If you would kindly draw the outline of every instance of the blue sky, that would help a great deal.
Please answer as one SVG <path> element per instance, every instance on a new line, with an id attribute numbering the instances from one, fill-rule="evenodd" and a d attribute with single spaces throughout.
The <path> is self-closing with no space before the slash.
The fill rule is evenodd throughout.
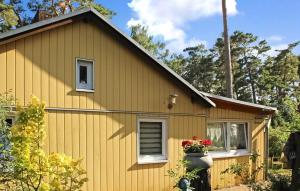
<path id="1" fill-rule="evenodd" d="M 220 4 L 221 0 L 166 0 L 162 1 L 154 0 L 96 0 L 106 7 L 114 10 L 117 14 L 111 21 L 125 32 L 129 33 L 128 25 L 138 23 L 149 25 L 149 32 L 158 38 L 166 41 L 171 51 L 180 52 L 182 48 L 188 45 L 193 45 L 199 43 L 204 43 L 207 47 L 211 47 L 217 37 L 219 37 L 223 29 L 222 24 L 221 9 Z M 253 33 L 263 39 L 266 39 L 274 49 L 281 49 L 287 46 L 288 43 L 294 42 L 300 40 L 300 0 L 295 0 L 228 0 L 228 11 L 230 15 L 228 20 L 230 33 L 236 30 Z M 300 54 L 300 48 L 298 47 L 295 52 Z"/>

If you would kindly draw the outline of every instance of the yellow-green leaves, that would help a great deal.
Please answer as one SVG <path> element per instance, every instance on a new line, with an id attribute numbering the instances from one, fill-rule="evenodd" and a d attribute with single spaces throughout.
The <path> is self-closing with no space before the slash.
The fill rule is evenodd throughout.
<path id="1" fill-rule="evenodd" d="M 44 116 L 45 118 L 45 104 L 40 102 L 40 100 L 36 97 L 32 97 L 31 103 L 25 108 L 18 107 L 17 120 L 13 127 L 10 130 L 9 135 L 10 147 L 8 153 L 10 153 L 9 159 L 5 163 L 10 170 L 4 177 L 0 173 L 0 188 L 16 191 L 18 190 L 35 191 L 64 191 L 68 190 L 73 191 L 79 190 L 87 180 L 86 175 L 86 171 L 80 167 L 81 160 L 75 160 L 70 157 L 63 154 L 53 153 L 47 155 L 43 149 L 44 141 L 46 137 Z"/>

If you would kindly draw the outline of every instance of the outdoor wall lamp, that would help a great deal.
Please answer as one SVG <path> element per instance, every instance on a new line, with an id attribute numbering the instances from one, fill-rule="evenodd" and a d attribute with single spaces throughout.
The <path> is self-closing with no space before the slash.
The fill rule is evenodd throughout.
<path id="1" fill-rule="evenodd" d="M 168 107 L 169 109 L 173 108 L 173 107 L 176 103 L 176 98 L 179 96 L 176 94 L 170 94 L 169 97 L 169 102 Z"/>

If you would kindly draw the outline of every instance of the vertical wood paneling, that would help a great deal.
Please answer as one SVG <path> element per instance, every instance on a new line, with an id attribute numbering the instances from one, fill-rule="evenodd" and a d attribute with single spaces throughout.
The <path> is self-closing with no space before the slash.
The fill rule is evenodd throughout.
<path id="1" fill-rule="evenodd" d="M 22 39 L 16 42 L 16 80 L 16 97 L 19 99 L 17 100 L 20 105 L 24 105 L 24 74 L 25 70 L 24 59 L 25 52 L 24 45 L 24 39 Z M 1 89 L 0 91 L 1 93 Z"/>
<path id="2" fill-rule="evenodd" d="M 56 126 L 55 124 L 56 130 L 57 147 L 57 152 L 62 153 L 66 152 L 65 151 L 64 149 L 65 145 L 65 117 L 63 112 L 58 112 L 56 118 Z"/>
<path id="3" fill-rule="evenodd" d="M 79 125 L 80 123 L 79 130 L 80 134 L 79 137 L 79 141 L 80 145 L 79 146 L 79 150 L 80 158 L 83 158 L 83 165 L 82 165 L 84 169 L 87 169 L 87 164 L 89 161 L 87 159 L 87 114 L 85 113 L 80 113 L 79 116 Z M 87 190 L 87 184 L 84 184 L 83 189 Z"/>
<path id="4" fill-rule="evenodd" d="M 87 176 L 89 177 L 90 181 L 88 181 L 87 186 L 87 190 L 93 190 L 93 183 L 98 180 L 95 180 L 94 177 L 94 154 L 97 154 L 93 152 L 94 150 L 95 145 L 94 144 L 94 129 L 96 128 L 94 125 L 94 119 L 92 114 L 87 114 L 86 129 L 86 142 L 87 142 L 86 146 L 86 150 L 87 172 Z"/>
<path id="5" fill-rule="evenodd" d="M 27 80 L 24 80 L 25 84 L 25 104 L 26 104 L 30 101 L 30 97 L 32 94 L 32 37 L 30 36 L 25 39 L 25 79 Z"/>
<path id="6" fill-rule="evenodd" d="M 124 125 L 126 125 L 126 117 L 124 114 L 120 114 L 119 123 L 119 152 L 120 150 L 118 161 L 119 159 L 119 175 L 120 179 L 119 184 L 119 189 L 121 190 L 125 190 L 126 188 L 126 154 L 125 156 L 126 150 L 126 128 L 128 128 Z M 128 149 L 128 152 L 130 152 L 130 149 Z"/>
<path id="7" fill-rule="evenodd" d="M 50 66 L 49 70 L 50 74 L 49 87 L 49 106 L 51 107 L 55 107 L 57 104 L 57 82 L 56 84 L 57 78 L 56 79 L 57 71 L 57 49 L 58 45 L 57 34 L 57 30 L 53 30 L 51 31 L 50 32 Z"/>
<path id="8" fill-rule="evenodd" d="M 74 108 L 78 108 L 80 107 L 79 100 L 79 92 L 76 92 L 76 70 L 75 59 L 79 57 L 80 57 L 80 23 L 77 22 L 72 25 L 72 63 L 72 68 L 70 68 L 70 71 L 72 71 L 72 93 L 71 91 L 72 97 L 72 104 Z"/>
<path id="9" fill-rule="evenodd" d="M 93 26 L 91 24 L 87 24 L 86 27 L 87 31 L 86 32 L 87 37 L 86 40 L 86 57 L 93 60 L 97 57 L 94 56 L 94 40 L 95 42 Z M 93 108 L 94 106 L 94 94 L 90 93 L 89 92 L 86 96 L 86 107 L 89 108 Z M 98 82 L 96 81 L 94 81 L 94 86 L 95 88 Z M 96 67 L 94 66 L 95 68 L 93 69 L 96 69 Z M 97 64 L 96 61 L 95 64 Z M 94 78 L 95 80 L 95 75 Z"/>
<path id="10" fill-rule="evenodd" d="M 119 191 L 123 190 L 132 191 L 142 191 L 173 190 L 174 181 L 166 175 L 168 170 L 175 167 L 177 161 L 183 157 L 181 141 L 185 139 L 189 139 L 194 135 L 204 138 L 206 134 L 206 122 L 207 118 L 194 116 L 193 113 L 203 113 L 207 111 L 205 107 L 195 103 L 191 103 L 190 96 L 170 79 L 156 69 L 145 59 L 139 55 L 137 57 L 135 50 L 120 42 L 118 38 L 105 30 L 89 23 L 75 22 L 75 23 L 41 33 L 4 45 L 0 45 L 0 93 L 12 89 L 21 104 L 28 103 L 31 95 L 35 94 L 43 100 L 51 107 L 113 110 L 151 112 L 163 112 L 168 119 L 168 163 L 141 165 L 137 164 L 137 127 L 136 120 L 139 115 L 127 113 L 105 113 L 49 111 L 46 120 L 48 137 L 45 146 L 46 152 L 63 152 L 74 157 L 83 159 L 83 167 L 87 169 L 88 183 L 84 185 L 84 190 Z M 95 93 L 76 92 L 75 87 L 75 57 L 95 59 Z M 263 125 L 259 125 L 254 122 L 255 115 L 242 112 L 214 108 L 209 110 L 209 119 L 233 119 L 250 121 L 257 143 L 257 148 L 260 154 L 264 154 Z M 227 175 L 221 176 L 220 172 L 225 169 L 232 163 L 247 161 L 248 157 L 217 159 L 212 170 L 212 187 L 234 185 L 236 181 L 233 176 Z M 177 103 L 170 111 L 167 107 L 169 95 L 174 93 L 178 94 Z M 185 115 L 168 115 L 176 113 L 185 113 Z"/>
<path id="11" fill-rule="evenodd" d="M 80 25 L 80 30 L 79 37 L 80 41 L 79 48 L 79 57 L 88 59 L 90 58 L 87 58 L 87 23 L 83 22 L 81 22 Z M 79 93 L 80 97 L 79 100 L 79 104 L 80 108 L 84 108 L 83 109 L 87 107 L 86 103 L 87 101 L 87 93 L 85 92 L 81 92 Z"/>
<path id="12" fill-rule="evenodd" d="M 56 79 L 57 97 L 57 106 L 59 107 L 63 107 L 66 105 L 64 104 L 65 98 L 65 71 L 64 73 L 65 67 L 65 29 L 64 27 L 60 27 L 58 30 L 57 35 L 58 35 L 57 40 L 58 38 L 57 51 L 57 56 L 56 61 L 57 69 L 56 67 L 57 75 Z"/>
<path id="13" fill-rule="evenodd" d="M 64 54 L 64 88 L 65 92 L 64 93 L 65 97 L 64 104 L 66 108 L 72 108 L 72 93 L 74 80 L 75 74 L 74 72 L 71 72 L 69 71 L 73 71 L 73 66 L 75 65 L 74 60 L 74 59 L 72 56 L 72 52 L 73 42 L 72 40 L 73 36 L 72 29 L 72 25 L 67 25 L 64 29 L 64 49 L 65 47 Z"/>
<path id="14" fill-rule="evenodd" d="M 42 33 L 41 55 L 41 92 L 42 100 L 45 101 L 46 105 L 49 106 L 49 78 L 50 58 L 50 40 L 49 31 Z"/>
<path id="15" fill-rule="evenodd" d="M 64 147 L 65 153 L 70 156 L 72 156 L 73 152 L 72 139 L 73 135 L 72 130 L 72 117 L 71 113 L 65 113 L 64 124 L 64 137 L 65 135 L 64 140 L 65 138 Z"/>
<path id="16" fill-rule="evenodd" d="M 101 70 L 101 57 L 102 59 L 101 50 L 101 34 L 97 28 L 95 27 L 92 28 L 94 38 L 92 39 L 93 41 L 93 56 L 95 63 L 94 67 L 95 71 L 94 74 L 96 74 L 94 77 L 94 82 L 95 92 L 93 98 L 93 108 L 96 109 L 100 109 L 101 107 L 101 102 L 100 104 L 101 96 L 100 97 L 101 93 L 103 90 L 101 88 L 101 82 L 100 80 L 103 73 Z"/>
<path id="17" fill-rule="evenodd" d="M 101 155 L 100 164 L 100 170 L 101 168 L 100 175 L 101 179 L 100 180 L 100 186 L 101 190 L 108 190 L 107 181 L 108 180 L 107 176 L 108 164 L 107 162 L 108 156 L 107 157 L 109 151 L 107 153 L 107 116 L 105 113 L 104 115 L 100 115 L 100 146 L 101 152 L 100 150 Z"/>
<path id="18" fill-rule="evenodd" d="M 112 135 L 110 138 L 114 141 L 112 142 L 113 146 L 112 148 L 113 154 L 113 159 L 112 157 L 113 165 L 113 174 L 114 190 L 119 191 L 120 189 L 120 160 L 119 162 L 120 156 L 120 123 L 119 125 L 120 118 L 120 114 L 112 114 L 112 120 L 113 124 L 112 129 Z"/>
<path id="19" fill-rule="evenodd" d="M 3 93 L 7 91 L 6 86 L 6 77 L 7 71 L 6 73 L 7 58 L 6 60 L 7 56 L 6 45 L 0 45 L 0 68 L 1 66 L 0 75 L 0 92 Z"/>
<path id="20" fill-rule="evenodd" d="M 80 141 L 80 130 L 79 126 L 80 128 L 79 121 L 79 113 L 73 113 L 72 116 L 72 145 L 72 149 L 73 157 L 78 158 L 80 157 L 80 147 L 79 149 Z"/>
<path id="21" fill-rule="evenodd" d="M 6 47 L 7 49 L 7 69 L 6 73 L 10 75 L 6 75 L 7 79 L 6 78 L 6 83 L 7 91 L 11 91 L 11 94 L 15 96 L 15 91 L 16 93 L 15 86 L 15 66 L 16 62 L 15 57 L 16 52 L 15 47 L 15 42 L 10 42 L 12 43 L 8 43 Z"/>
<path id="22" fill-rule="evenodd" d="M 33 53 L 32 72 L 32 90 L 33 90 L 32 94 L 38 97 L 41 97 L 41 59 L 41 34 L 38 34 L 33 36 Z M 63 99 L 63 97 L 60 98 Z"/>
<path id="23" fill-rule="evenodd" d="M 49 150 L 50 154 L 52 152 L 57 152 L 57 146 L 58 148 L 57 140 L 56 125 L 57 127 L 56 119 L 57 121 L 56 116 L 57 118 L 56 113 L 51 113 L 48 118 L 49 120 L 48 119 L 48 124 L 49 128 L 48 126 L 49 132 L 48 136 L 49 142 Z"/>
<path id="24" fill-rule="evenodd" d="M 107 168 L 106 172 L 107 180 L 107 189 L 113 190 L 114 188 L 114 179 L 113 175 L 114 171 L 113 156 L 114 151 L 113 148 L 113 139 L 111 138 L 113 135 L 113 121 L 112 114 L 107 114 L 107 125 L 106 123 L 107 135 L 106 139 L 107 147 L 107 153 L 106 157 L 107 164 L 106 162 Z M 116 152 L 118 152 L 117 150 Z"/>
<path id="25" fill-rule="evenodd" d="M 100 140 L 101 136 L 100 123 L 99 118 L 100 120 L 100 116 L 96 114 L 97 115 L 93 115 L 93 144 L 93 160 L 94 166 L 92 170 L 93 172 L 93 185 L 92 189 L 95 190 L 100 190 L 101 180 L 100 176 L 101 170 L 100 166 L 101 158 L 101 145 Z"/>

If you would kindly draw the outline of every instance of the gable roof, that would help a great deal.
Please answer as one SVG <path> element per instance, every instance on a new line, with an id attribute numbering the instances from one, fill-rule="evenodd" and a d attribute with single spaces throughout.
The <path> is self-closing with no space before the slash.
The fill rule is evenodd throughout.
<path id="1" fill-rule="evenodd" d="M 158 65 L 162 69 L 168 73 L 172 77 L 173 77 L 191 91 L 207 105 L 211 107 L 216 107 L 216 104 L 210 99 L 236 104 L 252 107 L 263 110 L 267 110 L 272 112 L 276 111 L 276 108 L 269 107 L 261 105 L 255 104 L 250 103 L 237 100 L 214 95 L 199 91 L 195 88 L 189 83 L 171 69 L 165 64 L 158 60 L 145 49 L 134 40 L 121 31 L 116 27 L 107 19 L 97 11 L 92 8 L 84 8 L 79 10 L 78 10 L 65 15 L 58 16 L 32 24 L 13 30 L 0 34 L 0 45 L 10 41 L 10 39 L 20 37 L 18 38 L 23 38 L 22 34 L 23 35 L 36 31 L 40 29 L 46 28 L 55 24 L 61 23 L 61 25 L 56 25 L 59 26 L 72 22 L 73 18 L 85 15 L 91 15 L 95 16 L 106 25 L 111 28 L 115 32 L 122 36 L 125 39 L 137 48 L 144 54 Z M 67 20 L 68 22 L 63 23 Z"/>
<path id="2" fill-rule="evenodd" d="M 82 15 L 91 13 L 98 17 L 102 21 L 110 27 L 116 32 L 126 39 L 136 47 L 142 51 L 144 53 L 151 59 L 157 63 L 160 67 L 166 71 L 171 75 L 194 93 L 205 103 L 209 106 L 212 107 L 216 107 L 215 103 L 198 91 L 190 84 L 180 76 L 163 63 L 161 62 L 153 56 L 151 54 L 135 41 L 117 28 L 108 20 L 102 15 L 99 12 L 92 8 L 84 8 L 67 14 L 45 20 L 32 24 L 13 30 L 11 30 L 5 33 L 0 34 L 0 42 L 28 32 L 56 23 L 73 18 L 74 17 Z"/>

